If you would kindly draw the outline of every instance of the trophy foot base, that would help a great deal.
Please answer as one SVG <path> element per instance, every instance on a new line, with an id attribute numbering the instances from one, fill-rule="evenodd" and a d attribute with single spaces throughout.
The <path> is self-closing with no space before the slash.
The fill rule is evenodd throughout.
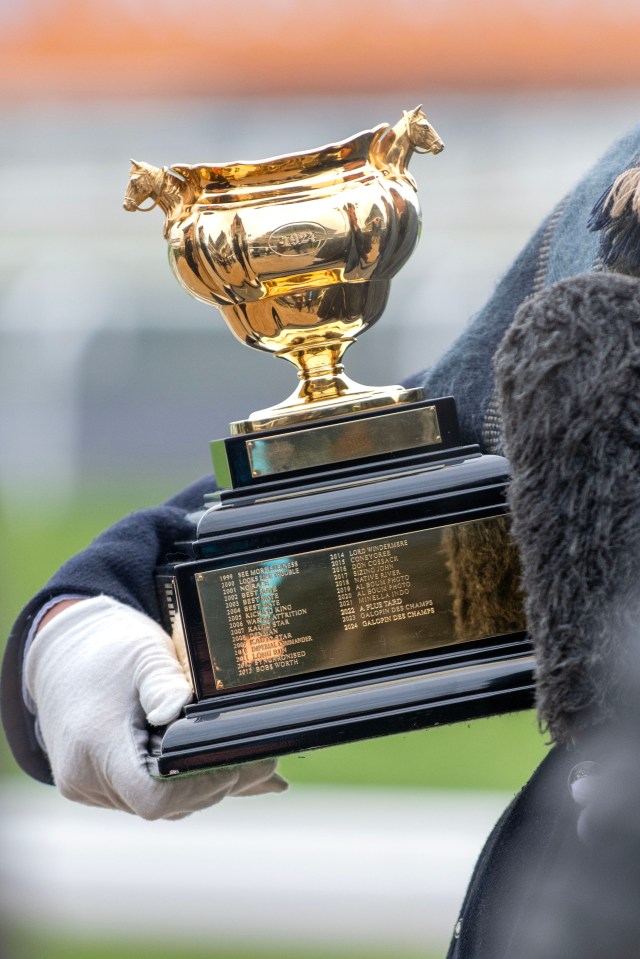
<path id="1" fill-rule="evenodd" d="M 158 759 L 159 774 L 168 777 L 192 774 L 199 771 L 357 741 L 530 708 L 534 702 L 533 658 L 530 643 L 524 639 L 505 646 L 485 646 L 453 655 L 443 655 L 427 664 L 423 661 L 388 668 L 383 676 L 367 669 L 342 678 L 342 684 L 296 694 L 291 688 L 286 695 L 266 697 L 258 693 L 241 701 L 234 697 L 216 698 L 187 708 L 187 716 L 173 724 L 166 732 Z"/>
<path id="2" fill-rule="evenodd" d="M 241 435 L 275 429 L 279 429 L 356 414 L 378 409 L 388 409 L 422 401 L 425 397 L 425 391 L 421 388 L 407 389 L 398 385 L 382 387 L 367 387 L 350 381 L 350 390 L 341 395 L 332 395 L 325 399 L 308 399 L 298 390 L 289 399 L 273 407 L 253 412 L 247 419 L 230 423 L 230 435 Z"/>

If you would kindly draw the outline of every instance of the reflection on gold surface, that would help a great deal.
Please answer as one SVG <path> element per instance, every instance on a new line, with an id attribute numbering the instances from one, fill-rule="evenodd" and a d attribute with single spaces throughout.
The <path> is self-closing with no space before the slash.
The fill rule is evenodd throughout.
<path id="1" fill-rule="evenodd" d="M 524 629 L 523 615 L 524 601 L 521 585 L 521 569 L 517 547 L 508 534 L 508 519 L 503 517 L 500 525 L 489 526 L 485 523 L 457 524 L 446 529 L 443 536 L 443 548 L 452 585 L 456 639 L 461 642 L 472 640 L 492 627 L 496 633 L 504 634 Z M 502 535 L 496 534 L 496 529 L 501 529 Z"/>
<path id="2" fill-rule="evenodd" d="M 234 336 L 248 345 L 290 360 L 297 369 L 300 386 L 286 401 L 235 425 L 234 432 L 250 432 L 275 422 L 284 425 L 327 415 L 327 406 L 339 413 L 407 401 L 401 387 L 371 388 L 356 384 L 343 374 L 342 357 L 349 344 L 380 317 L 387 300 L 391 279 L 411 255 L 419 236 L 420 214 L 415 182 L 406 168 L 413 152 L 438 153 L 444 146 L 420 108 L 406 113 L 392 128 L 387 123 L 317 150 L 246 163 L 179 165 L 162 169 L 134 160 L 124 204 L 126 210 L 163 209 L 170 262 L 178 279 L 192 295 L 219 308 Z"/>

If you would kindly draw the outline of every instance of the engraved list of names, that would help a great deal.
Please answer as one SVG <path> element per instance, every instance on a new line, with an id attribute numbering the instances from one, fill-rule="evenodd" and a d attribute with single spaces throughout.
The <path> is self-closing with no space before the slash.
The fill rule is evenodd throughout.
<path id="1" fill-rule="evenodd" d="M 421 651 L 456 642 L 451 570 L 452 554 L 447 548 L 447 531 L 480 524 L 498 538 L 508 535 L 500 516 L 449 527 L 440 527 L 258 562 L 197 573 L 196 580 L 217 688 L 222 690 L 280 678 Z"/>

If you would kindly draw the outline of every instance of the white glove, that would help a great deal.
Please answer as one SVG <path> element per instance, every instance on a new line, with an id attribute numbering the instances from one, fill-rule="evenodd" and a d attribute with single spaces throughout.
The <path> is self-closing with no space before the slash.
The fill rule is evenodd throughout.
<path id="1" fill-rule="evenodd" d="M 37 634 L 25 658 L 25 681 L 36 707 L 39 726 L 57 787 L 66 798 L 90 805 L 116 808 L 150 819 L 177 819 L 222 800 L 225 796 L 279 792 L 286 789 L 286 782 L 275 773 L 275 760 L 265 760 L 177 780 L 159 781 L 151 777 L 155 762 L 149 753 L 150 737 L 149 726 L 163 726 L 176 719 L 192 697 L 192 690 L 180 666 L 170 637 L 149 617 L 105 596 L 81 600 L 58 613 Z"/>

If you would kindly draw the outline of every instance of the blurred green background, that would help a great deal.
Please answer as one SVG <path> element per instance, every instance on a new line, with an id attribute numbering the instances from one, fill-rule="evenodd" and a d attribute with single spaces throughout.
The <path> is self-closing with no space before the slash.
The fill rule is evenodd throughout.
<path id="1" fill-rule="evenodd" d="M 281 949 L 273 950 L 268 948 L 264 951 L 251 947 L 248 951 L 232 945 L 220 944 L 205 946 L 199 949 L 190 945 L 187 952 L 156 944 L 151 945 L 112 943 L 97 944 L 89 939 L 52 941 L 49 937 L 38 937 L 27 931 L 20 930 L 8 933 L 5 940 L 7 955 L 13 959 L 115 959 L 180 959 L 184 956 L 190 959 L 231 959 L 300 959 L 301 950 L 290 951 Z M 369 948 L 362 950 L 352 947 L 345 951 L 317 951 L 312 947 L 303 953 L 305 959 L 436 959 L 441 953 L 427 952 L 421 949 L 409 952 L 395 950 L 391 956 L 388 950 L 381 951 Z"/>

